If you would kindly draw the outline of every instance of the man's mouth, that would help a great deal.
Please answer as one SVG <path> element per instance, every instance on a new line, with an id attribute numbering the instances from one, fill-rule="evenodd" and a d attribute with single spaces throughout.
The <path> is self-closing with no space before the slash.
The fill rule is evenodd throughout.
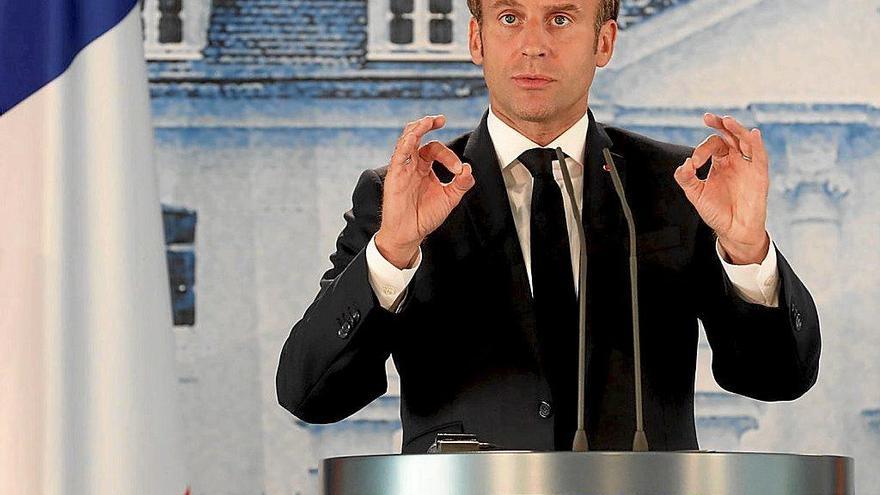
<path id="1" fill-rule="evenodd" d="M 541 74 L 523 73 L 514 75 L 512 78 L 515 84 L 519 87 L 526 89 L 540 89 L 547 86 L 555 80 L 551 78 Z"/>

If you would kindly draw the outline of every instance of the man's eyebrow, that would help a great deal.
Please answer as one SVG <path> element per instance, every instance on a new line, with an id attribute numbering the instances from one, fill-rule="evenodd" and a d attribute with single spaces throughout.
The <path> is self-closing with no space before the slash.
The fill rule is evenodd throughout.
<path id="1" fill-rule="evenodd" d="M 559 4 L 550 6 L 545 10 L 550 11 L 569 11 L 577 13 L 582 10 L 580 6 L 575 4 L 568 3 L 566 4 Z"/>
<path id="2" fill-rule="evenodd" d="M 522 7 L 522 4 L 515 0 L 495 0 L 489 7 L 495 9 L 501 7 Z"/>
<path id="3" fill-rule="evenodd" d="M 563 4 L 559 4 L 548 6 L 544 11 L 568 11 L 577 13 L 582 11 L 582 8 L 578 5 L 570 3 Z M 490 8 L 495 9 L 502 7 L 522 7 L 523 5 L 516 0 L 495 0 L 490 6 Z"/>

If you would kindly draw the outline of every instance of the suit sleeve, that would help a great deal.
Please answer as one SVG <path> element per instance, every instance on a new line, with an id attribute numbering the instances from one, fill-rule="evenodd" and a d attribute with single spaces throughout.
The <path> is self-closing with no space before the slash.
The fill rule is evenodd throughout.
<path id="1" fill-rule="evenodd" d="M 774 308 L 748 302 L 738 296 L 723 269 L 714 249 L 714 234 L 703 222 L 699 222 L 696 247 L 695 264 L 697 284 L 698 316 L 702 321 L 713 353 L 712 368 L 716 382 L 725 390 L 763 401 L 793 400 L 804 394 L 817 380 L 821 344 L 817 309 L 809 292 L 780 252 L 776 250 L 780 283 L 779 306 Z"/>
<path id="2" fill-rule="evenodd" d="M 276 388 L 279 404 L 305 422 L 328 423 L 341 420 L 359 410 L 384 393 L 387 388 L 385 363 L 389 357 L 394 316 L 379 305 L 369 281 L 366 257 L 366 245 L 380 226 L 379 213 L 382 195 L 382 182 L 376 171 L 368 170 L 362 173 L 353 194 L 353 208 L 344 214 L 346 225 L 337 240 L 336 251 L 329 257 L 333 267 L 322 276 L 319 293 L 302 317 L 293 327 L 282 349 L 276 376 Z"/>

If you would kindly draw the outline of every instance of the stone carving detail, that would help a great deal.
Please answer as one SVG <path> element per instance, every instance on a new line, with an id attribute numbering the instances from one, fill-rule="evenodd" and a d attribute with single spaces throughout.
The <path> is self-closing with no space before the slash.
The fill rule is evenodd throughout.
<path id="1" fill-rule="evenodd" d="M 848 175 L 837 166 L 838 149 L 843 139 L 843 129 L 834 127 L 816 126 L 807 128 L 796 126 L 782 130 L 785 140 L 785 153 L 787 161 L 787 171 L 774 181 L 775 185 L 793 205 L 792 223 L 811 222 L 823 222 L 838 223 L 840 215 L 839 202 L 851 192 L 853 185 Z"/>
<path id="2" fill-rule="evenodd" d="M 852 188 L 852 183 L 848 176 L 838 171 L 825 170 L 814 173 L 794 172 L 781 178 L 781 187 L 783 192 L 788 196 L 792 198 L 796 198 L 808 190 L 820 192 L 830 197 L 832 200 L 837 201 L 848 195 Z"/>

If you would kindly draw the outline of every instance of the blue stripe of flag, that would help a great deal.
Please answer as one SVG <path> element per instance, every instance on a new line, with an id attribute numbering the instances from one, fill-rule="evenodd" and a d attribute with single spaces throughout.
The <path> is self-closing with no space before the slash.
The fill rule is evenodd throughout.
<path id="1" fill-rule="evenodd" d="M 91 42 L 120 22 L 136 4 L 138 0 L 0 0 L 0 116 L 22 101 L 65 71 L 77 54 Z"/>

